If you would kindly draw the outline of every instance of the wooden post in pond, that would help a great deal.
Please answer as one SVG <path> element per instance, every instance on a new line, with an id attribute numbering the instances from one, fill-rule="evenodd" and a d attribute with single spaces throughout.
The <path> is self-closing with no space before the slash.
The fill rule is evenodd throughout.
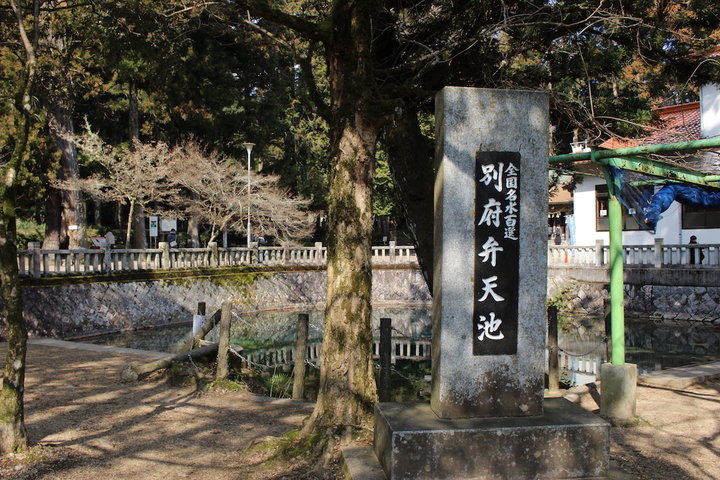
<path id="1" fill-rule="evenodd" d="M 391 318 L 380 318 L 380 341 L 379 350 L 380 364 L 379 387 L 379 402 L 389 402 L 391 398 L 391 367 L 392 333 Z"/>
<path id="2" fill-rule="evenodd" d="M 551 393 L 559 390 L 559 375 L 558 354 L 559 350 L 558 341 L 558 309 L 556 305 L 552 305 L 547 308 L 548 330 L 548 389 Z"/>
<path id="3" fill-rule="evenodd" d="M 304 385 L 306 365 L 309 323 L 309 314 L 298 314 L 296 346 L 294 357 L 294 377 L 292 397 L 293 400 L 303 400 L 304 396 Z"/>
<path id="4" fill-rule="evenodd" d="M 231 312 L 231 303 L 227 301 L 222 303 L 221 317 L 219 327 L 218 351 L 216 377 L 217 380 L 227 379 L 229 371 L 229 346 L 230 334 Z"/>
<path id="5" fill-rule="evenodd" d="M 197 314 L 193 316 L 192 334 L 195 335 L 201 329 L 203 325 L 205 320 L 206 310 L 206 302 L 198 302 Z"/>

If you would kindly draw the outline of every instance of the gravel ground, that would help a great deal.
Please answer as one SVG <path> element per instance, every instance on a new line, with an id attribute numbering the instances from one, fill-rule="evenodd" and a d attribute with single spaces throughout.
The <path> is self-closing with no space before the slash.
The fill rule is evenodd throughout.
<path id="1" fill-rule="evenodd" d="M 143 357 L 36 345 L 29 345 L 26 387 L 26 423 L 32 443 L 47 445 L 48 461 L 40 462 L 0 456 L 0 478 L 78 480 L 107 478 L 140 480 L 193 478 L 199 480 L 294 478 L 290 471 L 259 475 L 251 457 L 242 454 L 252 442 L 297 428 L 312 409 L 312 404 L 265 398 L 244 391 L 200 393 L 191 387 L 173 387 L 161 379 L 125 385 L 117 380 L 119 372 L 128 362 L 142 363 Z M 625 471 L 642 480 L 720 479 L 720 386 L 720 382 L 679 390 L 639 387 L 637 407 L 643 425 L 630 428 L 613 428 L 611 434 L 611 460 Z M 580 403 L 589 410 L 598 409 L 590 395 L 585 395 Z"/>

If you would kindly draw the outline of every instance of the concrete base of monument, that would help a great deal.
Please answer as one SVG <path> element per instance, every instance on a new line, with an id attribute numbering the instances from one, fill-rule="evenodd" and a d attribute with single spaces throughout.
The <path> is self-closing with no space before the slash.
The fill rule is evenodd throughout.
<path id="1" fill-rule="evenodd" d="M 539 478 L 546 479 L 609 479 L 609 423 L 563 398 L 545 399 L 543 415 L 527 417 L 444 419 L 438 418 L 427 403 L 376 403 L 375 418 L 375 455 L 387 480 L 412 479 L 417 480 L 434 479 L 523 480 Z"/>
<path id="2" fill-rule="evenodd" d="M 343 475 L 343 480 L 387 480 L 387 477 L 381 467 L 372 447 L 351 446 L 353 447 L 342 447 Z M 606 477 L 598 477 L 597 480 L 637 480 L 637 477 L 626 473 L 616 466 L 611 463 Z"/>

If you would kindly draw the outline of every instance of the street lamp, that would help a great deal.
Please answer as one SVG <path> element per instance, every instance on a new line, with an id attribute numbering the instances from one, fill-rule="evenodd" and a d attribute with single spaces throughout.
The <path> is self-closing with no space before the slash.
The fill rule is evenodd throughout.
<path id="1" fill-rule="evenodd" d="M 248 180 L 247 184 L 248 192 L 248 208 L 247 231 L 247 247 L 250 248 L 251 244 L 251 223 L 250 219 L 251 201 L 250 179 L 251 159 L 251 153 L 255 143 L 246 142 L 244 145 L 247 151 L 247 158 Z"/>

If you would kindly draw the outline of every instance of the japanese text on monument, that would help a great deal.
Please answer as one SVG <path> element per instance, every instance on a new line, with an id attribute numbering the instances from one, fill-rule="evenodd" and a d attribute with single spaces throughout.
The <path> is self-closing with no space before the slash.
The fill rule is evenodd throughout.
<path id="1" fill-rule="evenodd" d="M 519 255 L 520 174 L 520 154 L 516 152 L 478 152 L 476 156 L 475 233 L 473 341 L 473 355 L 517 354 Z"/>

